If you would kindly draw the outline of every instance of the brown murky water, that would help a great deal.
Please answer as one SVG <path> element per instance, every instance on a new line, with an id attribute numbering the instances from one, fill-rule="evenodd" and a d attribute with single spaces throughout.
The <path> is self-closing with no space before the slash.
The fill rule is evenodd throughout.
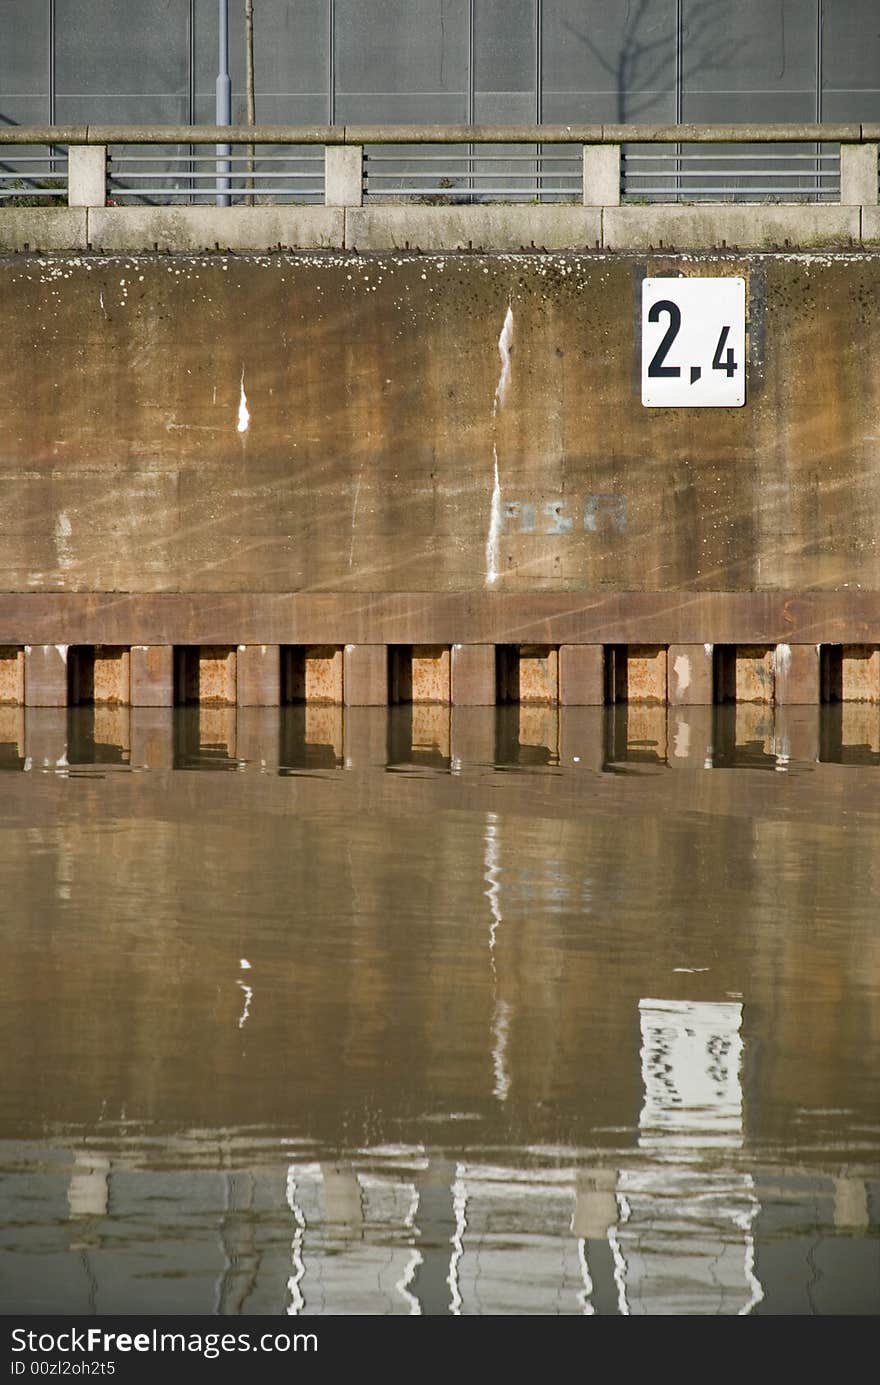
<path id="1" fill-rule="evenodd" d="M 880 1304 L 880 709 L 726 711 L 363 710 L 305 712 L 0 712 L 0 869 L 3 886 L 0 1311 L 8 1312 L 297 1314 L 878 1313 Z"/>

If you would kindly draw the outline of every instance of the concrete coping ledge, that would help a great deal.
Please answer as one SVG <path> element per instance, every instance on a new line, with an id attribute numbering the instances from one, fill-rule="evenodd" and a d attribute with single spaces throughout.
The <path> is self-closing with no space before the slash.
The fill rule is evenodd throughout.
<path id="1" fill-rule="evenodd" d="M 255 126 L 147 125 L 8 126 L 0 128 L 0 145 L 212 144 L 350 144 L 354 145 L 447 143 L 452 144 L 507 143 L 560 144 L 681 143 L 757 143 L 822 142 L 862 143 L 880 140 L 880 124 L 856 123 L 717 124 L 465 125 L 259 125 Z"/>
<path id="2" fill-rule="evenodd" d="M 41 252 L 186 252 L 300 250 L 466 252 L 657 250 L 666 253 L 682 250 L 779 251 L 857 247 L 880 240 L 880 209 L 836 204 L 732 204 L 613 206 L 492 204 L 470 207 L 387 204 L 367 207 L 283 206 L 216 208 L 212 207 L 0 208 L 0 253 Z"/>

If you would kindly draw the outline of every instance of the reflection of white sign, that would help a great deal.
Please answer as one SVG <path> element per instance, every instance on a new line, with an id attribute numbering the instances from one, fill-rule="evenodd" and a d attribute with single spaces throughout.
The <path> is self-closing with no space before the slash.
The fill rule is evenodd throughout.
<path id="1" fill-rule="evenodd" d="M 690 278 L 644 278 L 642 289 L 642 352 L 641 385 L 643 405 L 651 407 L 736 407 L 745 404 L 745 280 L 740 277 Z"/>
<path id="2" fill-rule="evenodd" d="M 642 1043 L 641 1053 L 644 1102 L 640 1117 L 639 1148 L 649 1159 L 620 1171 L 617 1194 L 621 1214 L 618 1225 L 608 1231 L 615 1262 L 621 1312 L 635 1314 L 685 1314 L 750 1313 L 764 1293 L 755 1273 L 753 1225 L 759 1210 L 751 1175 L 742 1171 L 732 1156 L 743 1144 L 741 1069 L 743 1051 L 741 1003 L 644 999 L 639 1002 Z"/>

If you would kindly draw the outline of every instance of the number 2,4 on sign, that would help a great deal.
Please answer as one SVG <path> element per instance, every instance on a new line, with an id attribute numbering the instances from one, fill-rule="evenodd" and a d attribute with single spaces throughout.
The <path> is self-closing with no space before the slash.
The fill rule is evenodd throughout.
<path id="1" fill-rule="evenodd" d="M 641 394 L 643 406 L 654 407 L 737 407 L 745 404 L 746 388 L 745 323 L 745 280 L 740 277 L 691 278 L 644 278 L 642 289 L 642 335 Z"/>

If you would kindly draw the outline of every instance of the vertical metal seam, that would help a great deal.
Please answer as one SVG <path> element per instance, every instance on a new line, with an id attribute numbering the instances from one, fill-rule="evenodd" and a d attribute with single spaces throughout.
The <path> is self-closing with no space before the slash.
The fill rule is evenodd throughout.
<path id="1" fill-rule="evenodd" d="M 466 120 L 468 125 L 473 125 L 475 121 L 475 68 L 476 0 L 469 0 L 468 9 L 467 66 L 467 105 Z"/>
<path id="2" fill-rule="evenodd" d="M 817 0 L 816 68 L 816 122 L 820 124 L 822 120 L 823 98 L 823 22 L 824 18 L 823 5 L 823 0 Z"/>
<path id="3" fill-rule="evenodd" d="M 467 60 L 467 125 L 475 124 L 475 99 L 476 83 L 475 60 L 476 20 L 476 0 L 469 0 L 468 7 Z M 475 147 L 471 142 L 467 147 L 467 187 L 472 194 L 474 186 L 474 178 L 473 174 Z"/>
<path id="4" fill-rule="evenodd" d="M 336 54 L 335 49 L 336 37 L 335 14 L 335 0 L 328 0 L 328 65 L 327 69 L 328 91 L 328 124 L 334 125 L 336 117 Z"/>
<path id="5" fill-rule="evenodd" d="M 675 73 L 675 124 L 683 124 L 683 0 L 677 0 L 676 5 Z"/>
<path id="6" fill-rule="evenodd" d="M 56 84 L 55 25 L 55 0 L 49 0 L 48 7 L 48 124 L 55 125 L 56 97 L 55 88 Z"/>
<path id="7" fill-rule="evenodd" d="M 189 0 L 188 64 L 189 68 L 188 77 L 189 84 L 188 95 L 188 117 L 190 126 L 195 125 L 195 89 L 196 85 L 195 64 L 195 6 L 196 0 Z M 193 201 L 196 184 L 193 176 L 194 166 L 195 146 L 191 144 L 188 147 L 189 157 L 189 201 Z"/>
<path id="8" fill-rule="evenodd" d="M 188 124 L 195 125 L 195 0 L 189 0 L 188 36 Z"/>
<path id="9" fill-rule="evenodd" d="M 543 0 L 535 0 L 535 120 L 537 125 L 542 124 L 543 112 Z M 538 200 L 542 199 L 543 192 L 542 169 L 542 158 L 543 146 L 539 143 L 536 148 L 536 189 Z"/>
<path id="10" fill-rule="evenodd" d="M 543 124 L 543 0 L 535 0 L 535 116 L 536 124 Z"/>

